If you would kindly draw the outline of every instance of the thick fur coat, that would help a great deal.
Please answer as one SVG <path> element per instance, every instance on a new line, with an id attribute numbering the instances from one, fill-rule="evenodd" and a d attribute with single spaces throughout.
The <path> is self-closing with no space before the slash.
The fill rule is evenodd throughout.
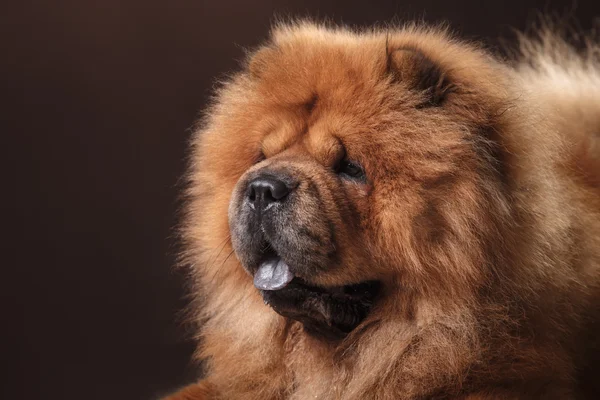
<path id="1" fill-rule="evenodd" d="M 395 399 L 598 399 L 600 312 L 600 49 L 593 44 L 578 52 L 547 30 L 534 39 L 522 39 L 518 62 L 503 61 L 476 45 L 456 39 L 444 29 L 413 25 L 400 28 L 360 31 L 301 22 L 275 26 L 269 41 L 250 54 L 243 70 L 221 85 L 193 137 L 187 213 L 182 231 L 194 294 L 193 317 L 198 325 L 198 359 L 205 363 L 204 379 L 168 399 Z M 260 271 L 263 254 L 271 254 L 294 282 L 281 291 L 259 290 L 253 277 Z M 268 185 L 269 204 L 255 199 L 264 175 L 282 185 L 283 195 Z M 367 286 L 368 295 L 347 293 Z"/>

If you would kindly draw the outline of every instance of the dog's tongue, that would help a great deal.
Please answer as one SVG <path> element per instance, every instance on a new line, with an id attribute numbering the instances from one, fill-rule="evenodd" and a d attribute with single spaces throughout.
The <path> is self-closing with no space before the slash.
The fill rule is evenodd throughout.
<path id="1" fill-rule="evenodd" d="M 290 270 L 288 265 L 279 257 L 271 257 L 262 263 L 255 274 L 254 279 L 254 286 L 259 289 L 272 291 L 284 288 L 294 277 Z"/>

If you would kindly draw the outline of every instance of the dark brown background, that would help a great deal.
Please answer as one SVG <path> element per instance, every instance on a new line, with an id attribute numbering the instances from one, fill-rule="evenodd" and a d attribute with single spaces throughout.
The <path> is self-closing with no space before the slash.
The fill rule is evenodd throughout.
<path id="1" fill-rule="evenodd" d="M 178 178 L 182 175 L 189 129 L 208 96 L 215 77 L 235 69 L 244 47 L 256 45 L 267 33 L 273 14 L 329 17 L 336 21 L 361 25 L 390 20 L 394 15 L 402 19 L 448 20 L 463 35 L 496 45 L 498 36 L 510 37 L 510 26 L 522 29 L 535 17 L 535 9 L 560 12 L 572 10 L 572 2 L 517 0 L 487 2 L 479 0 L 421 0 L 366 2 L 301 1 L 97 0 L 50 0 L 0 4 L 0 77 L 3 178 L 4 254 L 0 278 L 0 341 L 3 372 L 0 376 L 0 399 L 151 399 L 194 378 L 194 370 L 188 362 L 192 348 L 175 316 L 184 304 L 181 276 L 172 271 L 175 243 L 169 238 L 176 220 Z M 600 2 L 581 0 L 572 13 L 585 29 L 591 27 L 593 15 L 600 15 Z"/>

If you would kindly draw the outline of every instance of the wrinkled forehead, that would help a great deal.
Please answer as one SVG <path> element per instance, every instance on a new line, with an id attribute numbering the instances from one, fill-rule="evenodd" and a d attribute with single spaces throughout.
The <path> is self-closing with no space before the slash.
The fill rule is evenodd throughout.
<path id="1" fill-rule="evenodd" d="M 342 119 L 320 118 L 311 123 L 308 115 L 305 119 L 298 119 L 296 124 L 291 124 L 283 120 L 274 125 L 273 129 L 265 134 L 261 141 L 261 151 L 265 157 L 269 158 L 285 152 L 289 156 L 300 156 L 309 154 L 321 164 L 330 166 L 334 165 L 346 156 L 346 148 L 348 137 L 348 132 L 355 129 Z M 298 118 L 293 116 L 290 118 Z"/>
<path id="2" fill-rule="evenodd" d="M 345 155 L 345 146 L 351 143 L 358 133 L 368 131 L 367 126 L 376 123 L 388 93 L 389 78 L 386 74 L 386 39 L 358 40 L 354 38 L 335 35 L 330 37 L 277 41 L 259 50 L 251 59 L 249 65 L 250 77 L 254 82 L 254 87 L 263 106 L 264 117 L 269 119 L 269 127 L 261 142 L 262 152 L 267 157 L 271 157 L 293 147 L 295 152 L 308 152 L 324 165 L 333 165 Z"/>
<path id="3" fill-rule="evenodd" d="M 256 118 L 265 118 L 268 123 L 268 128 L 263 131 L 260 145 L 262 154 L 268 158 L 272 157 L 287 151 L 287 154 L 309 154 L 321 164 L 330 166 L 334 165 L 347 155 L 348 148 L 358 151 L 358 145 L 367 135 L 373 139 L 374 128 L 380 119 L 379 114 L 384 112 L 381 108 L 370 109 L 370 102 L 376 94 L 364 97 L 357 95 L 350 97 L 331 92 L 313 94 L 307 103 L 279 103 L 276 110 L 271 107 L 264 108 L 264 114 Z M 278 87 L 278 91 L 286 88 Z"/>

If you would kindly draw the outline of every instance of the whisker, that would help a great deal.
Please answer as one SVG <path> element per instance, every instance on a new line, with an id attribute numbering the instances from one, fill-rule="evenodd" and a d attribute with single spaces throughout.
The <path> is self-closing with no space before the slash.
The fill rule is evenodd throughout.
<path id="1" fill-rule="evenodd" d="M 209 282 L 212 284 L 216 280 L 217 276 L 225 265 L 231 256 L 232 255 L 234 254 L 234 250 L 232 249 L 226 257 L 218 268 L 216 268 L 214 273 L 210 279 Z"/>
<path id="2" fill-rule="evenodd" d="M 205 265 L 205 269 L 210 269 L 221 253 L 222 251 L 229 241 L 230 237 L 230 235 L 228 235 L 216 248 L 212 249 L 211 253 L 216 253 L 216 254 L 213 258 L 211 255 Z"/>

